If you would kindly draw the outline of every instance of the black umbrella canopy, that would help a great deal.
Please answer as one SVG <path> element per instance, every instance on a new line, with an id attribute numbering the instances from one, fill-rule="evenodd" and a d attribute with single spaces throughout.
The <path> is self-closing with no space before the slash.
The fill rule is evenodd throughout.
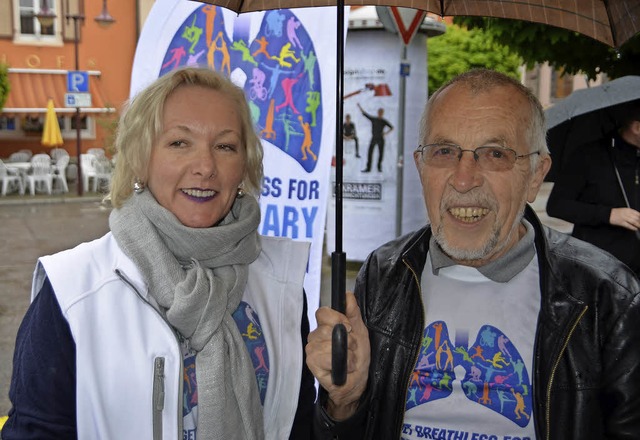
<path id="1" fill-rule="evenodd" d="M 602 139 L 614 130 L 620 127 L 629 111 L 633 106 L 640 106 L 640 76 L 625 76 L 603 84 L 599 86 L 576 90 L 571 94 L 545 111 L 547 134 L 547 141 L 553 161 L 552 167 L 546 178 L 547 181 L 555 181 L 574 151 L 581 146 Z"/>

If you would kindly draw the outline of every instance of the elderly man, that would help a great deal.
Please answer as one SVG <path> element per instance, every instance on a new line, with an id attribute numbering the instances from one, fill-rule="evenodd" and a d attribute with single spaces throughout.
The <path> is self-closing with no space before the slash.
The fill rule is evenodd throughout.
<path id="1" fill-rule="evenodd" d="M 543 226 L 527 203 L 533 202 L 551 163 L 545 141 L 544 114 L 538 100 L 520 83 L 500 73 L 482 69 L 463 74 L 442 87 L 429 99 L 421 127 L 422 144 L 413 155 L 421 179 L 430 225 L 377 248 L 365 262 L 356 281 L 355 295 L 348 294 L 346 315 L 322 307 L 317 313 L 318 328 L 309 336 L 306 361 L 322 387 L 316 410 L 315 430 L 318 438 L 417 439 L 640 439 L 640 284 L 634 274 L 617 260 L 593 246 Z M 346 324 L 349 342 L 347 382 L 341 386 L 331 384 L 331 330 L 336 323 Z"/>

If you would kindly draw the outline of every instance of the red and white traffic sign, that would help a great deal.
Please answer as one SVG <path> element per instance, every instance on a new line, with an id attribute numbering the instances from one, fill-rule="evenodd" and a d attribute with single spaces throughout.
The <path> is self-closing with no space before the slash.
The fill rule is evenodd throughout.
<path id="1" fill-rule="evenodd" d="M 399 33 L 405 45 L 409 45 L 410 43 L 424 19 L 426 15 L 425 11 L 399 7 L 388 7 L 391 11 L 391 15 Z"/>

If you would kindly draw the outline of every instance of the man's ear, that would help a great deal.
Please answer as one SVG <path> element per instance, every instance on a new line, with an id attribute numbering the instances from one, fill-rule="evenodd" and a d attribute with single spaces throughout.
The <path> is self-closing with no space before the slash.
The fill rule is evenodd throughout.
<path id="1" fill-rule="evenodd" d="M 552 163 L 551 157 L 547 154 L 544 154 L 538 161 L 537 166 L 533 173 L 533 174 L 528 190 L 527 196 L 527 200 L 530 204 L 536 199 L 537 195 L 546 175 L 549 171 Z"/>

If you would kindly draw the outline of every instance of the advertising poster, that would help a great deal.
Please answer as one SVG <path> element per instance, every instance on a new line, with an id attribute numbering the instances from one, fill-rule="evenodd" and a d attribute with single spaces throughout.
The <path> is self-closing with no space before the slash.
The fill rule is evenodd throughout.
<path id="1" fill-rule="evenodd" d="M 426 38 L 424 34 L 417 34 L 409 46 L 407 57 L 410 63 L 410 73 L 405 82 L 406 89 L 403 145 L 398 146 L 400 70 L 402 42 L 399 36 L 381 29 L 349 29 L 345 47 L 344 106 L 345 123 L 347 115 L 354 126 L 357 139 L 344 139 L 343 230 L 343 248 L 348 261 L 364 261 L 371 251 L 396 237 L 397 178 L 399 162 L 403 170 L 402 217 L 402 233 L 406 233 L 425 225 L 427 217 L 419 178 L 413 159 L 413 151 L 417 148 L 420 117 L 427 99 L 427 77 Z M 335 199 L 333 191 L 329 196 L 329 203 L 327 225 L 327 250 L 330 254 L 335 248 Z M 398 148 L 402 151 L 403 160 L 398 160 Z M 336 181 L 334 167 L 331 181 Z"/>
<path id="2" fill-rule="evenodd" d="M 328 196 L 330 189 L 330 165 L 335 137 L 335 119 L 336 33 L 326 31 L 336 28 L 336 8 L 286 9 L 240 14 L 215 6 L 185 0 L 157 0 L 151 10 L 140 37 L 133 66 L 131 90 L 132 96 L 161 75 L 186 65 L 205 67 L 222 72 L 245 90 L 255 125 L 264 146 L 264 182 L 260 202 L 262 216 L 259 231 L 262 235 L 288 237 L 298 240 L 311 242 L 310 260 L 305 281 L 311 328 L 315 327 L 315 309 L 319 306 L 322 249 Z"/>

